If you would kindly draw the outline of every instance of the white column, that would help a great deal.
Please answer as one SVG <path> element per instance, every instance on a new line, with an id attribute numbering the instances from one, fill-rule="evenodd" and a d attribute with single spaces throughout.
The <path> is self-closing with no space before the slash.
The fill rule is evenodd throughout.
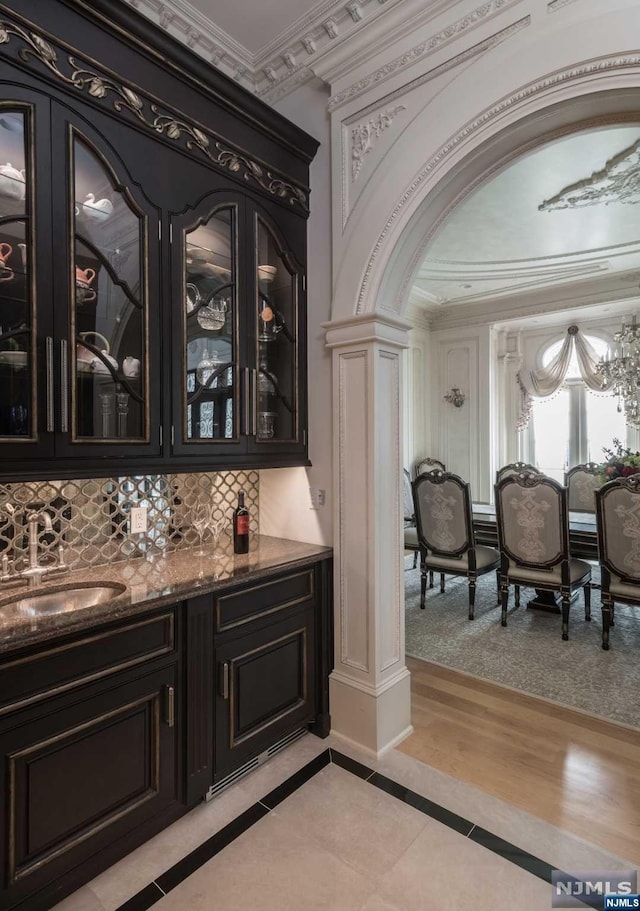
<path id="1" fill-rule="evenodd" d="M 386 317 L 366 315 L 327 324 L 327 346 L 333 349 L 335 601 L 335 666 L 330 681 L 330 705 L 332 730 L 377 755 L 404 739 L 412 730 L 410 722 L 410 676 L 404 662 L 404 615 L 402 489 L 402 349 L 407 346 L 409 323 L 393 315 Z"/>

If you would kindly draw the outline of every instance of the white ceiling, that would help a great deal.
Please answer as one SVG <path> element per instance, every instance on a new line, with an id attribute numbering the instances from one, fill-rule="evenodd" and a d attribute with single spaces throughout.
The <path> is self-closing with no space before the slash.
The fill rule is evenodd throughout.
<path id="1" fill-rule="evenodd" d="M 214 24 L 247 49 L 251 54 L 256 55 L 266 46 L 277 40 L 281 34 L 307 15 L 319 5 L 318 0 L 262 0 L 257 3 L 253 0 L 190 0 L 190 4 Z"/>
<path id="2" fill-rule="evenodd" d="M 561 138 L 522 156 L 477 188 L 451 213 L 428 248 L 415 282 L 420 297 L 432 309 L 476 302 L 485 303 L 520 293 L 624 272 L 637 287 L 640 264 L 640 168 L 634 164 L 639 155 L 631 156 L 632 167 L 628 172 L 636 181 L 635 204 L 615 199 L 590 205 L 540 211 L 539 206 L 566 188 L 604 168 L 612 158 L 640 141 L 640 126 L 625 125 L 594 129 Z"/>

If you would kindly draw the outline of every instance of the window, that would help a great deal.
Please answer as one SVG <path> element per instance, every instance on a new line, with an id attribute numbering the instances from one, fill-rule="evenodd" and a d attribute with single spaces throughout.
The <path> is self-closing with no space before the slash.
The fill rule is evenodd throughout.
<path id="1" fill-rule="evenodd" d="M 574 349 L 563 388 L 549 399 L 534 399 L 529 434 L 528 457 L 541 471 L 563 483 L 565 469 L 589 461 L 600 462 L 604 460 L 603 447 L 610 447 L 615 437 L 625 442 L 627 434 L 624 413 L 618 411 L 617 398 L 610 395 L 604 396 L 590 391 L 581 378 Z M 604 339 L 587 335 L 587 339 L 600 357 L 608 356 L 610 350 Z M 565 339 L 560 339 L 547 347 L 542 356 L 542 363 L 545 367 L 557 354 Z"/>

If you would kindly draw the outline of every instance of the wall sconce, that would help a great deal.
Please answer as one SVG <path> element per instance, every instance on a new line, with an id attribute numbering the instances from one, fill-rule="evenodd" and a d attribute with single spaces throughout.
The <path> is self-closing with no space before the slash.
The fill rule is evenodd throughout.
<path id="1" fill-rule="evenodd" d="M 465 399 L 465 395 L 458 387 L 453 387 L 450 392 L 443 397 L 445 401 L 446 401 L 453 405 L 454 407 L 459 408 L 464 404 Z"/>

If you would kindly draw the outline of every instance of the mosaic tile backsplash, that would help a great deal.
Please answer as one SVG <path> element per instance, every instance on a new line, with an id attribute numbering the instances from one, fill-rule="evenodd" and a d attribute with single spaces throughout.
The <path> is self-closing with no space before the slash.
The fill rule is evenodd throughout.
<path id="1" fill-rule="evenodd" d="M 72 568 L 81 568 L 156 553 L 165 553 L 199 544 L 199 535 L 193 523 L 199 503 L 211 504 L 213 521 L 219 520 L 223 534 L 230 534 L 232 513 L 237 503 L 237 492 L 244 489 L 246 505 L 250 511 L 250 531 L 257 534 L 259 525 L 259 475 L 257 471 L 223 471 L 212 473 L 168 474 L 92 479 L 0 484 L 0 552 L 19 562 L 28 555 L 27 515 L 31 510 L 45 510 L 51 517 L 53 529 L 51 533 L 39 528 L 40 553 L 54 559 L 61 545 L 64 549 L 64 561 Z M 136 534 L 129 533 L 129 511 L 134 506 L 147 507 L 148 532 Z M 204 543 L 213 540 L 209 528 L 204 534 Z"/>

